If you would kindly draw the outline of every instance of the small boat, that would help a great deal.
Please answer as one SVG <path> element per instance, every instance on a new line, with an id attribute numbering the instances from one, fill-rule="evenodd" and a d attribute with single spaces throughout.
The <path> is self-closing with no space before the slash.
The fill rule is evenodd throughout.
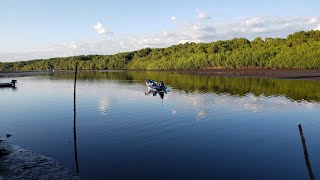
<path id="1" fill-rule="evenodd" d="M 15 85 L 17 82 L 17 80 L 12 80 L 11 82 L 7 83 L 0 83 L 0 87 L 15 87 Z"/>
<path id="2" fill-rule="evenodd" d="M 162 81 L 159 82 L 161 83 L 158 83 L 152 80 L 147 80 L 149 81 L 145 81 L 146 84 L 148 88 L 148 90 L 159 91 L 163 91 L 167 89 L 167 85 L 166 87 Z"/>

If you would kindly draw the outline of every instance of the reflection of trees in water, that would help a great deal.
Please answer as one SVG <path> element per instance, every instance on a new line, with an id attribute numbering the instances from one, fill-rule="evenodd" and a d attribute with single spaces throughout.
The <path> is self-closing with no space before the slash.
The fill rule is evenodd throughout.
<path id="1" fill-rule="evenodd" d="M 94 71 L 92 72 L 83 72 L 79 73 L 78 78 L 81 80 L 92 80 L 103 79 L 118 80 L 119 83 L 128 83 L 142 82 L 147 79 L 153 79 L 164 82 L 175 89 L 182 90 L 188 93 L 200 93 L 213 92 L 218 94 L 227 93 L 232 95 L 243 96 L 249 93 L 251 93 L 257 96 L 261 95 L 268 96 L 279 96 L 277 95 L 285 96 L 291 99 L 296 100 L 320 101 L 320 92 L 318 89 L 320 85 L 320 81 L 308 80 L 299 80 L 279 79 L 257 78 L 224 77 L 212 76 L 205 76 L 185 74 L 179 74 L 174 72 L 142 71 Z M 54 78 L 58 79 L 73 78 L 71 74 L 55 74 Z"/>

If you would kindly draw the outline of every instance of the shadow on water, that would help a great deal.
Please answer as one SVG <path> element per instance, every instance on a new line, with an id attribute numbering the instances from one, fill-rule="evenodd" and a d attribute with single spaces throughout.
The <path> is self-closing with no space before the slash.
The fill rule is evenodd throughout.
<path id="1" fill-rule="evenodd" d="M 0 87 L 2 89 L 12 89 L 12 92 L 17 92 L 18 90 L 18 88 L 16 87 Z"/>
<path id="2" fill-rule="evenodd" d="M 77 69 L 78 63 L 76 63 L 76 66 L 74 80 L 74 126 L 73 130 L 74 134 L 74 151 L 76 167 L 76 176 L 79 176 L 79 170 L 78 161 L 77 146 L 77 142 L 76 125 L 76 89 L 77 73 Z"/>
<path id="3" fill-rule="evenodd" d="M 12 91 L 15 92 L 19 91 L 18 90 L 18 88 L 16 87 L 12 87 Z"/>

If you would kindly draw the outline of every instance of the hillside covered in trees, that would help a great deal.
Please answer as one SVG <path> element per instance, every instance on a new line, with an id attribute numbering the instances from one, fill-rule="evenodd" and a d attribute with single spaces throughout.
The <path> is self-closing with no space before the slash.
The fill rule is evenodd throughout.
<path id="1" fill-rule="evenodd" d="M 34 60 L 26 61 L 0 63 L 0 70 L 4 71 L 15 70 L 41 70 L 56 69 L 67 70 L 74 69 L 77 61 L 79 62 L 78 69 L 130 69 L 153 70 L 175 70 L 190 69 L 219 68 L 249 68 L 253 67 L 262 68 L 320 68 L 320 31 L 311 30 L 298 32 L 288 35 L 286 39 L 276 38 L 267 38 L 263 39 L 259 37 L 251 41 L 244 38 L 237 38 L 230 40 L 219 41 L 208 43 L 188 43 L 176 45 L 166 48 L 147 48 L 136 51 L 119 53 L 114 55 L 87 55 Z"/>

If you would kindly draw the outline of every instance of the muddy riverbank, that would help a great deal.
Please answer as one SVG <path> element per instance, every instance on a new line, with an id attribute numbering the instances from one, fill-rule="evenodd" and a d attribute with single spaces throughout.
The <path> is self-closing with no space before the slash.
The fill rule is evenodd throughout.
<path id="1" fill-rule="evenodd" d="M 177 72 L 182 73 L 199 75 L 216 76 L 222 76 L 241 77 L 248 77 L 267 78 L 288 79 L 305 79 L 320 80 L 320 69 L 207 69 L 205 70 L 182 70 Z"/>
<path id="2" fill-rule="evenodd" d="M 80 179 L 79 177 L 74 175 L 70 170 L 66 168 L 60 163 L 53 159 L 36 153 L 30 150 L 23 149 L 5 140 L 0 140 L 0 179 L 8 180 L 13 179 L 40 179 L 44 180 L 51 179 L 66 179 L 73 180 Z"/>

